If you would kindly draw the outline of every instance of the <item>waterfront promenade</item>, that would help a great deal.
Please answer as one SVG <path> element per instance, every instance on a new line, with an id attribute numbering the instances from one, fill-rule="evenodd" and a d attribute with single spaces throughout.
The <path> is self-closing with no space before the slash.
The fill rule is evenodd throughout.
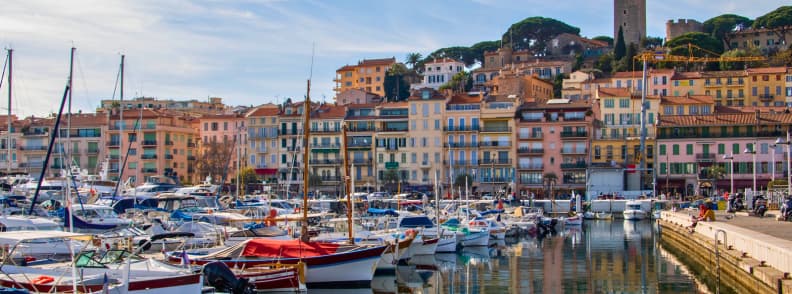
<path id="1" fill-rule="evenodd" d="M 694 234 L 688 231 L 691 221 L 691 215 L 698 215 L 697 210 L 681 210 L 674 212 L 670 211 L 662 213 L 662 218 L 659 222 L 663 228 L 662 239 L 683 252 L 687 260 L 694 263 L 702 275 L 715 278 L 725 274 L 728 278 L 721 280 L 737 291 L 750 289 L 750 292 L 792 293 L 792 281 L 789 276 L 792 271 L 792 223 L 775 220 L 778 211 L 769 211 L 767 216 L 760 218 L 743 213 L 731 214 L 720 212 L 716 213 L 716 222 L 698 222 Z M 715 248 L 716 239 L 718 246 L 718 255 Z"/>

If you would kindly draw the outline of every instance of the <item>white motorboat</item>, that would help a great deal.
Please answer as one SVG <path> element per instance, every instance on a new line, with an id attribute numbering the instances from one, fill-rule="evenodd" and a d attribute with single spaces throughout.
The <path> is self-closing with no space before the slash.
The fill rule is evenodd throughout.
<path id="1" fill-rule="evenodd" d="M 643 210 L 641 206 L 641 202 L 632 200 L 626 202 L 625 209 L 623 213 L 625 220 L 642 220 L 647 218 L 648 214 L 647 212 Z"/>
<path id="2" fill-rule="evenodd" d="M 575 216 L 568 217 L 564 219 L 564 225 L 569 226 L 578 226 L 582 225 L 583 221 L 583 217 L 580 215 L 573 215 Z"/>
<path id="3" fill-rule="evenodd" d="M 79 252 L 85 246 L 80 242 L 73 242 L 67 239 L 35 239 L 25 240 L 17 244 L 5 242 L 0 238 L 0 246 L 12 246 L 16 245 L 15 252 L 20 257 L 24 256 L 39 259 L 51 258 L 50 259 L 70 258 L 73 252 Z M 62 227 L 57 223 L 51 220 L 45 218 L 28 216 L 0 216 L 0 230 L 3 232 L 12 232 L 30 231 L 45 232 L 52 231 L 57 232 L 62 231 Z"/>
<path id="4" fill-rule="evenodd" d="M 604 212 L 596 212 L 595 215 L 595 219 L 600 220 L 611 220 L 613 217 L 612 213 L 602 211 Z"/>

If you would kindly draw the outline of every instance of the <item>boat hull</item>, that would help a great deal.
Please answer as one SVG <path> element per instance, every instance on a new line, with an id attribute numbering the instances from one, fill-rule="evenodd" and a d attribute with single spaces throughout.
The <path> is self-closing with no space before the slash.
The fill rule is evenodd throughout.
<path id="1" fill-rule="evenodd" d="M 632 210 L 625 210 L 623 214 L 625 220 L 642 220 L 646 218 L 647 217 L 646 213 L 642 211 Z"/>
<path id="2" fill-rule="evenodd" d="M 435 251 L 436 252 L 456 252 L 457 247 L 457 243 L 456 236 L 451 236 L 453 237 L 444 237 L 439 239 L 437 247 Z"/>
<path id="3" fill-rule="evenodd" d="M 489 232 L 471 232 L 468 234 L 464 234 L 461 239 L 461 243 L 463 247 L 487 246 L 489 245 L 490 236 Z M 459 239 L 459 236 L 456 237 Z"/>

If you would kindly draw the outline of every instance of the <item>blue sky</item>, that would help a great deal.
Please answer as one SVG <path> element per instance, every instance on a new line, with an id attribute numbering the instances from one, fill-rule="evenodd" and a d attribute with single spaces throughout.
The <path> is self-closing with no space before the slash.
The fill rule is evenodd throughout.
<path id="1" fill-rule="evenodd" d="M 55 111 L 68 76 L 69 47 L 77 47 L 74 87 L 74 110 L 93 111 L 101 99 L 111 99 L 121 53 L 127 55 L 125 98 L 142 95 L 168 99 L 205 99 L 209 97 L 223 97 L 226 103 L 234 105 L 253 105 L 281 101 L 288 97 L 302 98 L 310 72 L 312 47 L 315 43 L 312 99 L 332 101 L 335 69 L 365 58 L 395 57 L 402 61 L 408 52 L 419 52 L 426 55 L 438 48 L 459 45 L 468 46 L 482 40 L 497 40 L 510 24 L 531 16 L 552 17 L 581 28 L 581 34 L 589 37 L 612 34 L 612 0 L 523 0 L 425 1 L 403 0 L 361 1 L 289 1 L 271 0 L 225 1 L 144 0 L 140 1 L 58 1 L 19 0 L 4 2 L 0 14 L 0 46 L 14 48 L 14 112 L 20 116 L 39 115 Z M 691 18 L 702 21 L 723 13 L 734 13 L 754 18 L 789 2 L 778 0 L 743 1 L 737 0 L 648 0 L 647 17 L 648 35 L 665 36 L 665 23 L 668 19 Z M 7 88 L 5 81 L 0 90 L 0 109 L 6 106 Z"/>

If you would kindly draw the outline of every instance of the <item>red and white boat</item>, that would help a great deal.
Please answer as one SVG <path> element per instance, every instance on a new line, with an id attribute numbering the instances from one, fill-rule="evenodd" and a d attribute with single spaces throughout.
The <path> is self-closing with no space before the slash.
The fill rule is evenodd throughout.
<path id="1" fill-rule="evenodd" d="M 257 238 L 248 240 L 216 252 L 204 255 L 194 255 L 187 252 L 191 264 L 201 265 L 215 261 L 220 261 L 232 268 L 246 268 L 273 263 L 292 264 L 304 263 L 306 267 L 305 281 L 308 288 L 315 287 L 321 288 L 330 287 L 369 287 L 377 265 L 387 246 L 366 246 L 348 245 L 325 242 L 305 242 L 298 240 L 278 240 Z M 182 261 L 181 252 L 174 252 L 169 259 L 172 263 Z"/>

